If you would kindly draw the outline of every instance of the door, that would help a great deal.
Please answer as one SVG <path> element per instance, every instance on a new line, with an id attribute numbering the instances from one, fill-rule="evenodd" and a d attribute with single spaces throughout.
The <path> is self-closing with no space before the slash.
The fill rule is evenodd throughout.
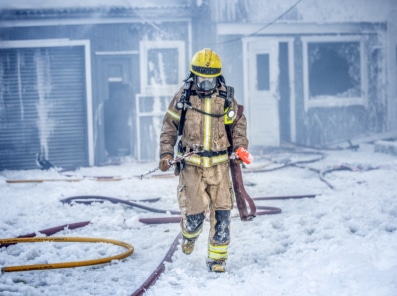
<path id="1" fill-rule="evenodd" d="M 104 54 L 98 56 L 99 71 L 98 101 L 98 105 L 101 109 L 102 115 L 101 119 L 97 124 L 101 137 L 97 137 L 98 157 L 97 163 L 119 162 L 122 157 L 136 156 L 136 141 L 134 121 L 135 111 L 135 95 L 139 81 L 135 75 L 134 66 L 138 67 L 138 54 Z"/>
<path id="2" fill-rule="evenodd" d="M 279 51 L 279 42 L 269 38 L 261 38 L 259 39 L 248 39 L 244 40 L 244 75 L 245 105 L 248 124 L 248 135 L 251 147 L 258 148 L 269 146 L 279 146 L 280 142 L 279 103 L 278 81 L 279 75 L 278 57 Z"/>
<path id="3" fill-rule="evenodd" d="M 104 133 L 105 149 L 108 157 L 116 157 L 129 156 L 131 153 L 131 136 L 132 138 L 131 124 L 132 120 L 131 115 L 133 103 L 132 102 L 130 86 L 121 82 L 109 82 L 108 85 L 109 91 L 108 98 L 104 104 Z"/>

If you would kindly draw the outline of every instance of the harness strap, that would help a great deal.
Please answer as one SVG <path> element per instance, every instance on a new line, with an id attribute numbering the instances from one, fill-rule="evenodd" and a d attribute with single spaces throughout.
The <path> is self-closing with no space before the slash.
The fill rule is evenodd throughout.
<path id="1" fill-rule="evenodd" d="M 195 153 L 196 155 L 204 157 L 211 157 L 223 155 L 227 154 L 228 152 L 227 150 L 217 151 L 204 150 L 202 151 Z M 186 147 L 182 147 L 181 142 L 179 142 L 180 144 L 179 148 L 179 152 L 184 153 L 188 152 L 187 151 Z"/>
<path id="2" fill-rule="evenodd" d="M 191 109 L 199 113 L 213 117 L 217 117 L 218 118 L 226 115 L 227 113 L 227 111 L 221 114 L 216 114 L 208 113 L 206 112 L 191 106 L 192 105 L 188 104 L 190 109 Z"/>
<path id="3" fill-rule="evenodd" d="M 187 108 L 191 109 L 202 114 L 214 117 L 221 117 L 227 115 L 227 111 L 226 109 L 230 106 L 234 96 L 234 87 L 228 86 L 223 83 L 222 85 L 226 87 L 226 91 L 219 91 L 220 96 L 225 99 L 224 108 L 225 112 L 221 114 L 211 114 L 203 111 L 191 106 L 189 101 L 191 95 L 195 95 L 197 94 L 195 90 L 191 90 L 191 88 L 193 81 L 190 79 L 185 81 L 184 90 L 182 95 L 179 101 L 183 104 L 183 108 L 181 112 L 181 115 L 178 127 L 178 136 L 182 136 L 183 132 L 184 122 L 185 124 L 186 112 Z"/>

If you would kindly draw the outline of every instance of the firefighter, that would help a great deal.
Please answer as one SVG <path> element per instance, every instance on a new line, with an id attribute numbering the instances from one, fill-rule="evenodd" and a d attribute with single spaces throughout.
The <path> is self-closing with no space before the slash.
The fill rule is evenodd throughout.
<path id="1" fill-rule="evenodd" d="M 234 201 L 232 185 L 229 175 L 229 155 L 240 147 L 247 149 L 248 141 L 246 134 L 246 117 L 242 114 L 236 120 L 238 105 L 233 94 L 233 88 L 226 86 L 222 71 L 222 65 L 221 60 L 217 54 L 208 47 L 195 53 L 191 61 L 190 72 L 179 91 L 175 94 L 164 117 L 160 138 L 160 156 L 159 169 L 166 172 L 170 167 L 170 162 L 174 157 L 174 147 L 178 146 L 178 154 L 182 155 L 195 150 L 200 151 L 186 158 L 175 167 L 175 174 L 179 176 L 179 184 L 177 190 L 178 203 L 182 214 L 181 229 L 183 238 L 181 246 L 183 253 L 190 254 L 194 251 L 195 242 L 203 229 L 203 223 L 207 214 L 209 215 L 210 227 L 208 243 L 208 257 L 206 263 L 210 271 L 217 272 L 225 272 L 225 267 L 228 256 L 228 246 L 230 242 L 230 216 Z M 232 138 L 231 142 L 228 138 L 228 130 Z M 236 159 L 237 163 L 241 164 L 241 160 Z M 180 139 L 177 145 L 178 135 Z M 230 142 L 234 143 L 232 148 Z"/>

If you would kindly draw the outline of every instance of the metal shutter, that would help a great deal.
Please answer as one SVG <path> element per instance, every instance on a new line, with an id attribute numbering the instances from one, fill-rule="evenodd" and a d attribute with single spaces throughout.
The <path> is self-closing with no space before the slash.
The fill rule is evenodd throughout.
<path id="1" fill-rule="evenodd" d="M 88 165 L 86 105 L 84 46 L 67 47 L 25 48 L 0 49 L 0 169 L 28 169 L 37 168 L 35 161 L 37 153 L 41 151 L 48 160 L 58 167 L 72 167 Z"/>

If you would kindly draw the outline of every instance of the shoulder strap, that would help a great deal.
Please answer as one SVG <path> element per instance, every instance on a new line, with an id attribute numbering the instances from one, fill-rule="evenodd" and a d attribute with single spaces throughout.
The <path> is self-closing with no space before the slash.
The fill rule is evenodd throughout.
<path id="1" fill-rule="evenodd" d="M 225 125 L 226 130 L 228 139 L 230 144 L 228 151 L 229 155 L 231 155 L 233 147 L 233 137 L 232 132 L 234 127 L 237 122 L 241 117 L 243 113 L 244 108 L 242 105 L 238 105 L 238 109 L 236 117 L 232 125 Z"/>
<path id="2" fill-rule="evenodd" d="M 234 97 L 234 88 L 230 86 L 226 86 L 226 92 L 225 107 L 224 109 L 228 108 L 228 106 L 229 108 Z"/>
<path id="3" fill-rule="evenodd" d="M 180 102 L 182 102 L 184 107 L 183 108 L 181 112 L 181 115 L 178 128 L 178 136 L 181 136 L 183 133 L 183 129 L 185 121 L 186 116 L 186 112 L 187 108 L 185 107 L 187 103 L 188 103 L 190 99 L 192 82 L 191 80 L 187 80 L 184 85 L 184 90 L 180 99 Z"/>
<path id="4" fill-rule="evenodd" d="M 225 100 L 224 105 L 224 110 L 228 108 L 231 104 L 234 97 L 234 88 L 230 86 L 223 84 L 223 85 L 226 89 L 226 91 L 219 90 L 219 96 L 223 98 Z"/>

